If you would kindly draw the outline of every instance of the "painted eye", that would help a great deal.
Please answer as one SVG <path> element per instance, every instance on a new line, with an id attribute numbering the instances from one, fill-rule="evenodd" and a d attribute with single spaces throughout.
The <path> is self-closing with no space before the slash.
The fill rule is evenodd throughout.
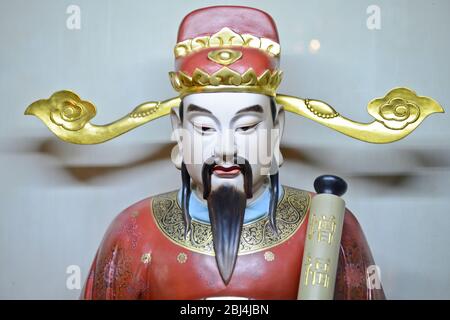
<path id="1" fill-rule="evenodd" d="M 256 128 L 256 126 L 260 123 L 256 123 L 251 125 L 238 127 L 236 130 L 238 132 L 246 132 L 250 131 L 255 128 Z"/>
<path id="2" fill-rule="evenodd" d="M 214 130 L 214 129 L 209 127 L 203 126 L 201 128 L 202 133 L 203 132 L 213 132 Z"/>
<path id="3" fill-rule="evenodd" d="M 215 129 L 211 127 L 200 125 L 194 125 L 195 129 L 203 135 L 204 134 L 212 133 L 215 132 Z"/>

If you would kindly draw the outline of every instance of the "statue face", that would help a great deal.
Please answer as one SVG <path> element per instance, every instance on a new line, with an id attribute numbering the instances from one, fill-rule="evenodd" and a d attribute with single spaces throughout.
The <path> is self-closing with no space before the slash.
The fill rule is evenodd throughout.
<path id="1" fill-rule="evenodd" d="M 234 162 L 237 158 L 246 159 L 250 164 L 252 172 L 253 195 L 257 195 L 269 174 L 276 173 L 282 161 L 279 149 L 279 143 L 284 123 L 284 112 L 276 106 L 271 107 L 271 98 L 262 94 L 221 92 L 219 93 L 203 93 L 187 95 L 183 100 L 183 115 L 181 120 L 179 112 L 173 111 L 171 116 L 176 139 L 179 143 L 174 159 L 177 167 L 181 167 L 181 160 L 185 163 L 187 170 L 198 192 L 203 192 L 202 175 L 202 168 L 207 159 L 215 159 L 217 164 L 214 168 L 211 177 L 211 189 L 227 184 L 243 189 L 243 175 Z"/>

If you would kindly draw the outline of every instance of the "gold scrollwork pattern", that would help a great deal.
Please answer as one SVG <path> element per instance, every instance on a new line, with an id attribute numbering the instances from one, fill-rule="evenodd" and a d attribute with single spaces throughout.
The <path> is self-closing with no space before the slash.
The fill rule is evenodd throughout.
<path id="1" fill-rule="evenodd" d="M 266 38 L 261 38 L 248 34 L 239 34 L 233 31 L 229 28 L 225 27 L 218 32 L 210 36 L 202 36 L 182 41 L 176 44 L 174 51 L 175 57 L 178 58 L 184 57 L 195 51 L 212 47 L 219 47 L 236 46 L 256 48 L 262 50 L 272 57 L 279 57 L 281 49 L 278 43 Z"/>
<path id="2" fill-rule="evenodd" d="M 379 108 L 379 115 L 387 126 L 392 129 L 402 129 L 409 124 L 414 122 L 418 119 L 420 114 L 420 110 L 418 106 L 414 102 L 406 100 L 402 98 L 393 98 Z"/>
<path id="3" fill-rule="evenodd" d="M 181 95 L 189 93 L 215 91 L 219 90 L 224 91 L 228 90 L 232 91 L 251 92 L 266 94 L 273 96 L 276 94 L 276 90 L 281 82 L 282 78 L 282 70 L 273 71 L 267 70 L 258 77 L 255 71 L 251 67 L 241 75 L 241 74 L 227 67 L 223 67 L 211 75 L 200 69 L 196 68 L 191 77 L 181 71 L 169 73 L 172 85 L 176 91 L 180 92 Z"/>
<path id="4" fill-rule="evenodd" d="M 414 123 L 422 117 L 421 111 L 426 112 L 429 110 L 434 110 L 442 109 L 433 99 L 426 97 L 419 96 L 413 91 L 406 88 L 397 88 L 390 91 L 385 97 L 372 100 L 368 106 L 368 111 L 375 119 L 383 124 L 387 128 L 395 130 L 402 130 L 410 124 Z"/>
<path id="5" fill-rule="evenodd" d="M 310 201 L 310 195 L 308 192 L 288 187 L 284 187 L 284 194 L 277 207 L 277 225 L 279 234 L 278 236 L 271 230 L 267 216 L 265 216 L 255 221 L 244 224 L 241 236 L 239 255 L 244 255 L 268 249 L 277 245 L 287 240 L 293 236 L 303 222 L 306 215 L 309 209 Z M 177 200 L 177 191 L 162 194 L 154 197 L 151 204 L 153 215 L 157 225 L 163 234 L 174 243 L 192 251 L 214 256 L 214 251 L 210 224 L 192 220 L 192 227 L 187 240 L 184 236 L 184 228 L 182 212 Z"/>
<path id="6" fill-rule="evenodd" d="M 44 106 L 50 110 L 50 120 L 55 124 L 62 127 L 67 130 L 72 131 L 77 131 L 84 127 L 96 114 L 96 107 L 90 102 L 81 100 L 79 96 L 73 92 L 67 90 L 55 92 L 49 99 L 42 99 L 33 103 L 33 108 L 43 108 L 40 106 Z"/>

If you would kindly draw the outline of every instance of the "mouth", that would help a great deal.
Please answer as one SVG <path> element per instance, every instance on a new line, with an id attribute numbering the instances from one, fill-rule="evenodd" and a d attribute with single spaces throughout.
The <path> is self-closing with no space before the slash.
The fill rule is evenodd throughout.
<path id="1" fill-rule="evenodd" d="M 237 176 L 241 171 L 239 166 L 234 165 L 225 167 L 225 166 L 216 165 L 213 169 L 213 174 L 221 178 L 233 178 Z"/>

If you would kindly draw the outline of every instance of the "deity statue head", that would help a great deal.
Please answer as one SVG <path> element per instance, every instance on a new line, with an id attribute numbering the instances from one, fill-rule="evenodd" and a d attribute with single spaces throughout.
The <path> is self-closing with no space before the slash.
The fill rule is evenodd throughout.
<path id="1" fill-rule="evenodd" d="M 182 176 L 182 204 L 186 227 L 186 235 L 190 230 L 190 220 L 189 203 L 192 190 L 208 207 L 217 261 L 222 276 L 226 282 L 231 275 L 239 247 L 239 242 L 246 206 L 260 196 L 268 188 L 270 193 L 270 201 L 267 212 L 272 230 L 276 232 L 276 207 L 279 192 L 278 169 L 282 162 L 280 144 L 284 123 L 284 110 L 274 102 L 275 91 L 281 80 L 281 72 L 278 68 L 280 48 L 276 26 L 269 15 L 257 9 L 242 7 L 219 6 L 195 11 L 186 16 L 179 29 L 177 44 L 175 48 L 176 70 L 170 73 L 172 83 L 182 99 L 180 106 L 171 110 L 171 119 L 177 145 L 172 157 Z"/>

